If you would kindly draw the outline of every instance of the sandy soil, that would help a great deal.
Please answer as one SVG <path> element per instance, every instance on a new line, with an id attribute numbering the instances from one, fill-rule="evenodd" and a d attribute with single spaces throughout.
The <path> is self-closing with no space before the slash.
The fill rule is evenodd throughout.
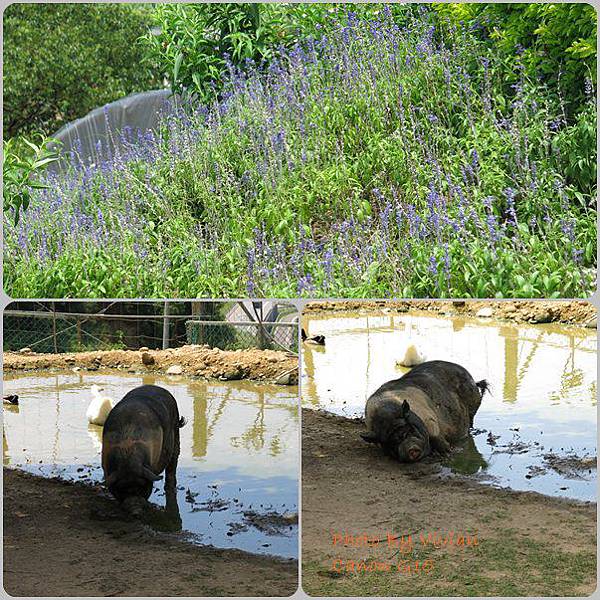
<path id="1" fill-rule="evenodd" d="M 156 534 L 138 522 L 115 516 L 115 503 L 96 487 L 39 478 L 11 469 L 4 469 L 4 588 L 9 594 L 17 596 L 289 596 L 297 590 L 297 560 L 282 560 L 235 551 L 194 546 L 166 534 Z"/>
<path id="2" fill-rule="evenodd" d="M 485 318 L 492 318 L 500 320 L 508 320 L 516 322 L 545 323 L 551 322 L 570 323 L 596 327 L 596 308 L 587 301 L 465 301 L 423 300 L 405 301 L 388 300 L 375 301 L 371 300 L 361 301 L 352 301 L 326 302 L 314 302 L 307 304 L 303 312 L 310 314 L 336 312 L 354 312 L 358 311 L 377 312 L 406 312 L 410 310 L 420 310 L 436 312 L 447 315 L 456 315 L 477 316 L 480 311 L 487 309 L 492 311 Z"/>
<path id="3" fill-rule="evenodd" d="M 518 596 L 543 595 L 589 595 L 596 587 L 596 504 L 566 501 L 535 494 L 496 489 L 465 478 L 449 477 L 433 459 L 414 465 L 402 465 L 388 458 L 377 447 L 362 442 L 358 434 L 364 430 L 363 422 L 305 409 L 302 414 L 302 587 L 310 595 L 378 595 L 382 596 L 495 595 Z M 461 533 L 478 542 L 469 546 L 446 544 L 437 548 L 422 544 L 420 534 L 445 536 L 452 530 L 455 542 Z M 362 572 L 361 565 L 391 565 L 392 571 Z M 413 568 L 411 574 L 399 573 L 396 565 L 413 565 L 420 562 L 421 572 Z M 388 533 L 400 539 L 388 543 Z M 403 535 L 405 544 L 398 547 Z"/>
<path id="4" fill-rule="evenodd" d="M 226 351 L 206 346 L 192 346 L 188 345 L 176 349 L 160 350 L 143 349 L 139 351 L 123 350 L 97 351 L 59 354 L 37 353 L 25 348 L 18 352 L 4 352 L 4 371 L 59 370 L 68 369 L 94 371 L 100 369 L 112 368 L 139 373 L 155 372 L 165 374 L 170 367 L 181 367 L 179 374 L 210 379 L 229 380 L 244 379 L 273 382 L 292 385 L 297 385 L 298 359 L 295 355 L 279 351 L 253 349 L 232 351 Z"/>

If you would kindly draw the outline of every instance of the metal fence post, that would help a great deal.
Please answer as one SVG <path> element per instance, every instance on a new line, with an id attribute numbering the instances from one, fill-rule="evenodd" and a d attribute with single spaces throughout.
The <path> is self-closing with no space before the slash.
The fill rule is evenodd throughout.
<path id="1" fill-rule="evenodd" d="M 53 315 L 52 322 L 53 336 L 54 354 L 58 353 L 57 341 L 56 320 L 56 309 L 55 304 L 56 303 L 52 302 L 52 307 Z"/>
<path id="2" fill-rule="evenodd" d="M 169 302 L 165 300 L 164 307 L 163 332 L 162 349 L 164 350 L 169 348 L 169 317 L 168 319 L 169 311 Z"/>
<path id="3" fill-rule="evenodd" d="M 77 350 L 81 350 L 82 348 L 82 335 L 81 320 L 77 317 L 76 324 L 77 345 Z"/>

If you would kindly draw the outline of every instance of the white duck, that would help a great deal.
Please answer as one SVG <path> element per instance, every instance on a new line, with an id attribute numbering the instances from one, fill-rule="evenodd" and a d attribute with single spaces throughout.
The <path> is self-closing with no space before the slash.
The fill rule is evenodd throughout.
<path id="1" fill-rule="evenodd" d="M 397 365 L 405 367 L 413 367 L 422 363 L 426 361 L 426 356 L 418 350 L 415 344 L 410 344 L 406 349 L 403 358 L 396 363 Z"/>
<path id="2" fill-rule="evenodd" d="M 109 413 L 113 407 L 114 401 L 110 397 L 101 395 L 102 388 L 95 384 L 91 388 L 93 398 L 88 407 L 86 414 L 89 424 L 103 425 Z"/>

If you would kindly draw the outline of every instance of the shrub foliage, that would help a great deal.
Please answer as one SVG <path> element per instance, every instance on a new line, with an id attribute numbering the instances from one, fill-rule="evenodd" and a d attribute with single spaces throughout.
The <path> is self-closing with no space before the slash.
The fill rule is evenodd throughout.
<path id="1" fill-rule="evenodd" d="M 94 108 L 136 91 L 143 91 L 158 85 L 158 80 L 149 69 L 142 67 L 143 50 L 136 40 L 147 31 L 150 21 L 150 11 L 146 7 L 123 4 L 74 4 L 49 2 L 40 4 L 12 4 L 5 10 L 3 18 L 4 44 L 4 74 L 3 121 L 5 138 L 34 131 L 49 135 L 66 122 L 82 116 Z"/>

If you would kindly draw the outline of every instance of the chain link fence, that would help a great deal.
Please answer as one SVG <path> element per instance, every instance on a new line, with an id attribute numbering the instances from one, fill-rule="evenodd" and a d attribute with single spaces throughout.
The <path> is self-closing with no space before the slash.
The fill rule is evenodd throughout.
<path id="1" fill-rule="evenodd" d="M 43 302 L 16 302 L 8 306 L 3 315 L 3 346 L 5 351 L 17 351 L 27 347 L 36 352 L 68 352 L 117 349 L 137 349 L 144 346 L 155 349 L 174 348 L 189 344 L 204 344 L 226 350 L 253 348 L 281 350 L 298 353 L 298 313 L 293 305 L 274 302 L 215 302 L 211 301 L 179 302 L 121 302 L 108 303 L 94 302 L 47 303 Z"/>

